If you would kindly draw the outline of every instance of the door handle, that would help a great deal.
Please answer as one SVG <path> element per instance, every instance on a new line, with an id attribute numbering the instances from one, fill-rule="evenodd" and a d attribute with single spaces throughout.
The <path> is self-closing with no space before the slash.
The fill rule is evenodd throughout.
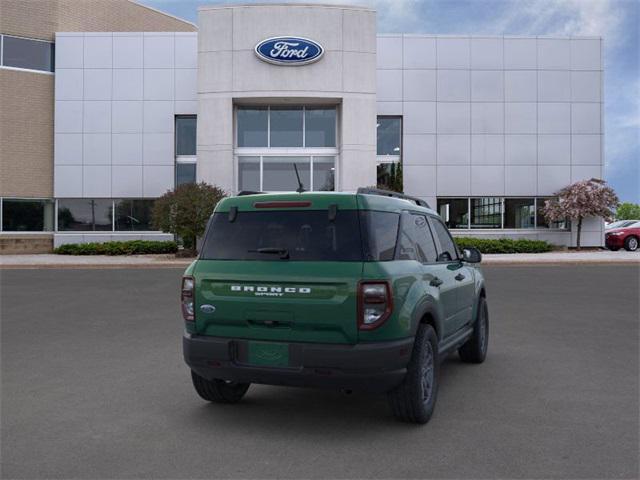
<path id="1" fill-rule="evenodd" d="M 431 286 L 438 287 L 441 285 L 442 285 L 443 281 L 437 277 L 435 277 L 430 281 L 429 285 Z"/>
<path id="2" fill-rule="evenodd" d="M 457 274 L 454 278 L 456 279 L 454 280 L 460 281 L 464 280 L 466 277 L 462 274 L 461 273 Z"/>

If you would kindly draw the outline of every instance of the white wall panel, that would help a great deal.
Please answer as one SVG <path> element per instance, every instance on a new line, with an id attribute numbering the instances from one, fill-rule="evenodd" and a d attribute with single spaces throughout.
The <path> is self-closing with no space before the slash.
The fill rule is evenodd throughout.
<path id="1" fill-rule="evenodd" d="M 113 133 L 111 137 L 112 139 L 112 165 L 141 165 L 143 162 L 143 137 L 141 133 Z"/>
<path id="2" fill-rule="evenodd" d="M 114 198 L 123 197 L 125 198 L 130 197 L 142 197 L 143 193 L 142 182 L 142 166 L 134 166 L 114 165 L 112 168 L 112 195 Z"/>
<path id="3" fill-rule="evenodd" d="M 432 165 L 427 166 L 423 165 L 408 165 L 403 169 L 404 187 L 405 193 L 409 195 L 419 195 L 423 196 L 428 195 L 434 195 L 436 192 L 436 176 L 437 178 L 436 166 Z"/>
<path id="4" fill-rule="evenodd" d="M 173 189 L 174 183 L 174 168 L 173 164 L 168 166 L 145 166 L 143 170 L 143 196 L 152 198 L 161 196 L 168 190 Z"/>
<path id="5" fill-rule="evenodd" d="M 378 69 L 376 73 L 377 81 L 376 79 L 377 89 L 377 101 L 402 101 L 403 97 L 403 74 L 402 70 L 382 70 Z"/>
<path id="6" fill-rule="evenodd" d="M 539 166 L 537 171 L 538 175 L 538 195 L 543 196 L 548 195 L 552 195 L 569 184 L 571 180 L 570 170 L 571 170 L 570 166 L 548 166 Z"/>
<path id="7" fill-rule="evenodd" d="M 56 165 L 54 169 L 54 195 L 59 198 L 69 198 L 82 197 L 82 184 L 83 178 L 82 174 L 83 168 L 82 166 Z"/>
<path id="8" fill-rule="evenodd" d="M 504 101 L 504 76 L 503 71 L 490 71 L 481 70 L 479 71 L 471 71 L 471 101 Z"/>
<path id="9" fill-rule="evenodd" d="M 470 104 L 465 102 L 439 102 L 437 105 L 437 133 L 448 134 L 459 133 L 470 133 L 471 129 Z"/>
<path id="10" fill-rule="evenodd" d="M 376 54 L 377 66 L 378 69 L 401 69 L 403 60 L 403 40 L 401 36 L 379 36 L 377 39 L 377 50 Z"/>
<path id="11" fill-rule="evenodd" d="M 111 129 L 111 101 L 83 101 L 83 133 L 110 133 Z"/>
<path id="12" fill-rule="evenodd" d="M 504 38 L 504 46 L 505 68 L 508 69 L 537 69 L 537 48 L 536 39 L 532 38 Z"/>
<path id="13" fill-rule="evenodd" d="M 495 102 L 489 103 L 473 102 L 475 103 L 471 103 L 471 121 L 472 133 L 500 134 L 504 133 L 504 104 Z"/>
<path id="14" fill-rule="evenodd" d="M 447 165 L 470 164 L 470 135 L 455 135 L 439 134 L 437 137 L 437 161 L 438 165 Z"/>
<path id="15" fill-rule="evenodd" d="M 435 70 L 403 70 L 403 93 L 405 101 L 436 101 L 436 75 Z"/>
<path id="16" fill-rule="evenodd" d="M 571 39 L 571 68 L 574 70 L 599 70 L 602 68 L 601 53 L 601 39 Z"/>
<path id="17" fill-rule="evenodd" d="M 143 69 L 113 69 L 113 91 L 112 96 L 113 100 L 143 100 Z"/>
<path id="18" fill-rule="evenodd" d="M 437 101 L 470 101 L 470 72 L 467 70 L 437 70 Z"/>
<path id="19" fill-rule="evenodd" d="M 174 68 L 174 34 L 161 36 L 153 36 L 145 34 L 143 38 L 143 62 L 144 68 Z"/>
<path id="20" fill-rule="evenodd" d="M 83 191 L 82 193 L 85 198 L 111 198 L 111 167 L 107 165 L 86 165 L 83 169 Z"/>
<path id="21" fill-rule="evenodd" d="M 55 54 L 55 65 L 56 69 L 69 68 L 83 68 L 84 64 L 84 36 L 76 34 L 71 34 L 59 33 L 56 35 Z"/>
<path id="22" fill-rule="evenodd" d="M 405 134 L 403 137 L 403 151 L 402 155 L 403 165 L 432 165 L 436 164 L 436 136 L 429 134 Z"/>
<path id="23" fill-rule="evenodd" d="M 188 69 L 175 69 L 175 92 L 174 94 L 175 100 L 188 101 L 197 101 L 197 69 Z"/>
<path id="24" fill-rule="evenodd" d="M 533 102 L 537 101 L 537 72 L 533 70 L 509 70 L 505 72 L 505 100 L 509 102 Z"/>
<path id="25" fill-rule="evenodd" d="M 436 37 L 416 37 L 405 35 L 403 45 L 403 67 L 406 69 L 436 69 Z"/>
<path id="26" fill-rule="evenodd" d="M 543 69 L 556 70 L 554 69 L 568 70 L 571 68 L 570 43 L 563 39 L 546 39 L 540 38 L 537 43 L 538 49 L 538 68 Z"/>
<path id="27" fill-rule="evenodd" d="M 573 135 L 572 137 L 571 159 L 571 163 L 575 165 L 602 165 L 601 150 L 601 135 Z"/>
<path id="28" fill-rule="evenodd" d="M 572 71 L 571 74 L 571 100 L 574 102 L 601 102 L 601 72 Z"/>
<path id="29" fill-rule="evenodd" d="M 85 133 L 83 137 L 83 165 L 111 165 L 111 137 L 110 133 Z"/>
<path id="30" fill-rule="evenodd" d="M 538 134 L 565 134 L 570 133 L 571 127 L 571 109 L 569 103 L 552 102 L 554 103 L 538 103 Z"/>
<path id="31" fill-rule="evenodd" d="M 520 196 L 524 196 L 528 195 L 535 196 L 537 193 L 537 177 L 536 166 L 530 165 L 509 165 L 505 167 L 505 195 Z"/>
<path id="32" fill-rule="evenodd" d="M 138 133 L 143 131 L 143 101 L 115 101 L 111 103 L 113 108 L 112 115 L 112 133 Z"/>
<path id="33" fill-rule="evenodd" d="M 173 165 L 175 161 L 174 134 L 172 133 L 145 133 L 143 136 L 143 163 L 146 165 Z"/>
<path id="34" fill-rule="evenodd" d="M 570 71 L 538 71 L 538 100 L 543 102 L 564 101 L 570 101 Z"/>
<path id="35" fill-rule="evenodd" d="M 504 135 L 471 135 L 471 163 L 475 165 L 501 165 L 505 163 L 504 154 Z"/>
<path id="36" fill-rule="evenodd" d="M 535 165 L 537 162 L 537 135 L 505 135 L 505 164 Z"/>
<path id="37" fill-rule="evenodd" d="M 54 124 L 54 131 L 57 133 L 82 133 L 83 111 L 83 101 L 60 101 L 56 100 L 55 105 Z"/>
<path id="38" fill-rule="evenodd" d="M 174 120 L 173 112 L 174 106 L 173 102 L 167 101 L 144 101 L 144 124 L 143 131 L 146 133 L 170 133 L 174 131 Z"/>
<path id="39" fill-rule="evenodd" d="M 83 69 L 57 69 L 55 76 L 55 82 L 56 100 L 83 100 Z"/>
<path id="40" fill-rule="evenodd" d="M 108 36 L 91 36 L 85 35 L 84 44 L 84 68 L 103 68 L 108 69 L 112 68 L 112 37 L 110 33 Z"/>
<path id="41" fill-rule="evenodd" d="M 566 165 L 571 163 L 571 135 L 563 135 L 556 134 L 552 135 L 538 135 L 538 165 Z"/>
<path id="42" fill-rule="evenodd" d="M 500 36 L 496 38 L 471 38 L 471 69 L 502 69 L 504 64 L 503 59 L 503 40 Z"/>
<path id="43" fill-rule="evenodd" d="M 407 134 L 424 133 L 436 133 L 436 102 L 405 102 L 403 106 L 404 118 L 403 129 Z"/>
<path id="44" fill-rule="evenodd" d="M 505 133 L 522 134 L 533 134 L 537 133 L 537 107 L 536 103 L 505 103 Z"/>
<path id="45" fill-rule="evenodd" d="M 113 68 L 143 68 L 143 37 L 141 33 L 134 36 L 123 36 L 113 35 Z"/>
<path id="46" fill-rule="evenodd" d="M 175 68 L 180 69 L 184 68 L 193 69 L 197 68 L 197 43 L 198 41 L 196 33 L 176 33 L 175 38 Z"/>
<path id="47" fill-rule="evenodd" d="M 573 103 L 571 106 L 571 132 L 577 134 L 597 134 L 601 133 L 601 107 L 600 103 Z"/>
<path id="48" fill-rule="evenodd" d="M 469 196 L 471 192 L 470 187 L 470 182 L 471 166 L 467 165 L 463 166 L 459 165 L 437 165 L 437 196 Z"/>
<path id="49" fill-rule="evenodd" d="M 455 38 L 437 37 L 437 68 L 442 69 L 468 69 L 470 66 L 470 38 Z"/>
<path id="50" fill-rule="evenodd" d="M 154 69 L 146 68 L 143 75 L 144 79 L 143 94 L 144 100 L 174 100 L 174 69 Z"/>
<path id="51" fill-rule="evenodd" d="M 54 150 L 55 165 L 82 165 L 82 159 L 83 137 L 81 133 L 62 133 L 64 134 L 55 133 Z"/>
<path id="52" fill-rule="evenodd" d="M 504 195 L 505 176 L 505 166 L 497 166 L 483 165 L 479 166 L 475 165 L 471 167 L 471 195 L 478 196 Z"/>
<path id="53" fill-rule="evenodd" d="M 112 70 L 108 69 L 84 69 L 84 100 L 111 100 L 112 96 Z M 82 96 L 82 88 L 80 91 Z"/>

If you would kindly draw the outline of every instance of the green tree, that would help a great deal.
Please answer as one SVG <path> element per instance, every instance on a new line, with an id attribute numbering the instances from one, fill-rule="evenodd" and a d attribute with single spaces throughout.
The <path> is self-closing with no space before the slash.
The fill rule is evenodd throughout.
<path id="1" fill-rule="evenodd" d="M 152 223 L 154 227 L 165 232 L 176 234 L 181 238 L 185 249 L 195 251 L 197 238 L 203 235 L 209 218 L 217 204 L 226 194 L 222 189 L 203 183 L 191 183 L 180 185 L 173 191 L 169 191 L 155 201 L 152 217 Z"/>
<path id="2" fill-rule="evenodd" d="M 640 220 L 640 205 L 629 202 L 624 202 L 619 205 L 616 211 L 616 220 Z"/>

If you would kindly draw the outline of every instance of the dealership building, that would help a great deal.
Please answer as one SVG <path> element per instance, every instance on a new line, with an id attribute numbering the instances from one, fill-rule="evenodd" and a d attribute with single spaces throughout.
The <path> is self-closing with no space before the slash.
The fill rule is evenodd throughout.
<path id="1" fill-rule="evenodd" d="M 306 190 L 355 191 L 358 187 L 379 185 L 424 199 L 440 213 L 455 235 L 544 239 L 560 245 L 575 245 L 575 231 L 568 222 L 549 224 L 540 213 L 543 202 L 561 188 L 578 180 L 603 177 L 603 63 L 601 38 L 578 37 L 528 37 L 409 34 L 377 35 L 375 10 L 357 6 L 283 4 L 206 6 L 199 8 L 197 26 L 127 0 L 82 2 L 58 0 L 25 9 L 25 2 L 3 1 L 1 20 L 0 88 L 3 102 L 0 136 L 1 251 L 44 251 L 62 243 L 172 237 L 154 230 L 149 220 L 154 199 L 181 183 L 202 181 L 219 186 L 231 194 L 241 191 L 289 191 L 297 189 L 296 167 Z M 597 218 L 584 222 L 582 245 L 603 245 L 603 223 Z"/>

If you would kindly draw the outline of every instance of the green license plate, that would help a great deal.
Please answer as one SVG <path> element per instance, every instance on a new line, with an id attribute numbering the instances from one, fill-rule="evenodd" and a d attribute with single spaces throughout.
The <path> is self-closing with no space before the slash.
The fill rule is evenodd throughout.
<path id="1" fill-rule="evenodd" d="M 253 365 L 262 366 L 285 367 L 289 366 L 289 344 L 278 343 L 258 342 L 248 341 L 248 363 Z"/>

